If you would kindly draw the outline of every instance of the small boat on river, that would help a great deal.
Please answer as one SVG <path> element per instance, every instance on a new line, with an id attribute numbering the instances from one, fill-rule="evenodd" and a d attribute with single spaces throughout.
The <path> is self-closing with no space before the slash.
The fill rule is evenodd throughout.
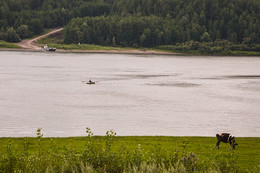
<path id="1" fill-rule="evenodd" d="M 87 84 L 92 85 L 90 84 L 94 84 L 96 83 L 90 80 L 85 84 Z"/>
<path id="2" fill-rule="evenodd" d="M 95 84 L 95 82 L 88 82 L 85 84 Z"/>

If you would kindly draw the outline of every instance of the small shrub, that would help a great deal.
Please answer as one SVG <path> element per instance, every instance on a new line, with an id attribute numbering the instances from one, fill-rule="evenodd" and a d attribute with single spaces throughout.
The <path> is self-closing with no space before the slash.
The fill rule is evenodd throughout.
<path id="1" fill-rule="evenodd" d="M 215 158 L 213 160 L 213 164 L 216 170 L 218 170 L 218 172 L 237 172 L 241 169 L 239 169 L 239 165 L 237 163 L 238 155 L 233 151 L 230 151 L 226 152 L 221 152 L 215 155 Z"/>

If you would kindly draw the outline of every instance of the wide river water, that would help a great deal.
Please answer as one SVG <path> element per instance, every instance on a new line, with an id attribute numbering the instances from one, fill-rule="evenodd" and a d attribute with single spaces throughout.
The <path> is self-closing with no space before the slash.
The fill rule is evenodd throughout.
<path id="1" fill-rule="evenodd" d="M 12 51 L 0 51 L 0 137 L 13 137 L 36 136 L 36 128 L 42 128 L 43 136 L 54 137 L 81 136 L 86 135 L 85 131 L 86 127 L 90 127 L 94 135 L 105 135 L 106 131 L 112 129 L 119 135 L 133 135 L 194 136 L 213 136 L 220 132 L 229 132 L 237 136 L 260 137 L 260 57 L 230 57 L 196 56 L 150 55 L 104 54 L 70 53 L 60 53 Z M 87 85 L 86 83 L 89 79 L 96 81 L 96 85 Z"/>

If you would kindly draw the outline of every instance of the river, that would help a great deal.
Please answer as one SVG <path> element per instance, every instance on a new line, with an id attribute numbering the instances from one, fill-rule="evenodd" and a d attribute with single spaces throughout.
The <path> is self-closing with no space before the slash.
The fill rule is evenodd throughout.
<path id="1" fill-rule="evenodd" d="M 112 54 L 40 52 L 12 51 L 0 51 L 0 137 L 13 137 L 36 136 L 36 128 L 41 128 L 45 137 L 55 137 L 84 136 L 86 127 L 90 127 L 94 135 L 105 135 L 107 130 L 114 130 L 118 136 L 132 135 L 145 136 L 155 135 L 170 136 L 213 136 L 220 132 L 228 132 L 241 137 L 260 137 L 260 57 L 231 57 L 197 56 L 151 55 Z M 86 82 L 90 79 L 97 83 L 94 85 L 87 85 Z"/>

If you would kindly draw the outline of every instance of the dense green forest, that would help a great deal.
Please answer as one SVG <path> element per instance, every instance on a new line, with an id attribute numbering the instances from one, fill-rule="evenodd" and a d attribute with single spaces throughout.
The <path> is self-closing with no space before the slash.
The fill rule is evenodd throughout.
<path id="1" fill-rule="evenodd" d="M 42 33 L 44 28 L 50 28 L 64 26 L 73 18 L 76 17 L 94 16 L 103 15 L 110 12 L 109 5 L 102 1 L 76 0 L 17 0 L 0 0 L 0 40 L 3 40 L 11 42 L 18 42 L 20 38 L 23 39 L 38 34 Z"/>
<path id="2" fill-rule="evenodd" d="M 213 42 L 221 40 L 226 40 L 230 43 L 251 45 L 260 44 L 260 0 L 96 0 L 58 0 L 54 1 L 50 0 L 0 0 L 0 39 L 12 42 L 41 33 L 44 28 L 48 28 L 62 26 L 66 26 L 64 32 L 64 43 L 68 44 L 73 43 L 83 43 L 105 45 L 110 45 L 138 47 L 153 47 L 161 45 L 174 45 L 191 41 L 202 42 Z"/>

